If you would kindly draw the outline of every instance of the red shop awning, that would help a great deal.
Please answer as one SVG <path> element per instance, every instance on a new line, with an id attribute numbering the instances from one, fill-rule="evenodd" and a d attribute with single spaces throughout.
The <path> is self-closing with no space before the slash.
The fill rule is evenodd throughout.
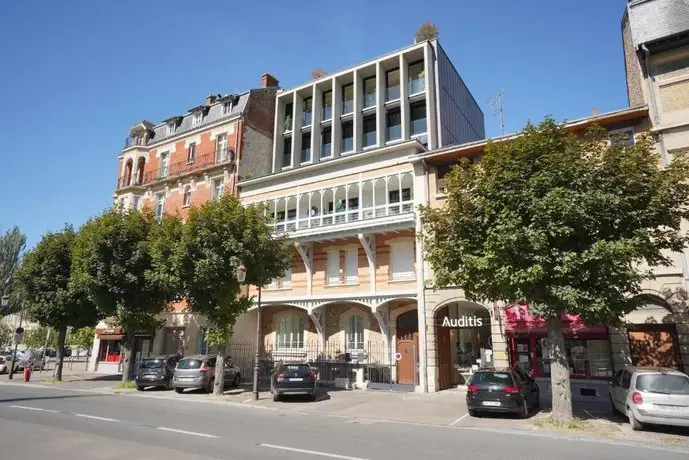
<path id="1" fill-rule="evenodd" d="M 547 334 L 548 330 L 546 320 L 542 317 L 530 314 L 527 305 L 521 304 L 509 306 L 506 310 L 506 332 L 514 334 L 521 334 L 519 333 L 531 334 L 535 333 L 542 334 Z M 562 314 L 563 326 L 563 331 L 565 335 L 576 335 L 607 334 L 606 326 L 602 324 L 588 325 L 581 320 L 580 315 Z"/>

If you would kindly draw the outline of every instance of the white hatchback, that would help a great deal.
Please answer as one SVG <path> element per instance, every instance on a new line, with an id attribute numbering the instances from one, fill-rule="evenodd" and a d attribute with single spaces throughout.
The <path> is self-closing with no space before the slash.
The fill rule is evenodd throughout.
<path id="1" fill-rule="evenodd" d="M 643 429 L 643 424 L 653 424 L 689 427 L 689 376 L 674 369 L 662 368 L 627 367 L 618 371 L 610 383 L 610 398 L 613 412 L 623 414 L 628 417 L 632 429 L 637 430 Z"/>

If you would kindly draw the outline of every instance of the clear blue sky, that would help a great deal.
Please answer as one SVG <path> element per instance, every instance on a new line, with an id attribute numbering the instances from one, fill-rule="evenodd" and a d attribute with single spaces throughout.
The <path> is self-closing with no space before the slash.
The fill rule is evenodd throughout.
<path id="1" fill-rule="evenodd" d="M 561 120 L 587 116 L 594 107 L 603 112 L 627 105 L 620 28 L 625 0 L 580 0 L 576 2 L 533 0 L 450 1 L 426 0 L 323 2 L 254 1 L 250 2 L 160 0 L 141 1 L 27 0 L 4 2 L 0 13 L 0 127 L 3 142 L 0 175 L 4 198 L 0 204 L 0 232 L 15 224 L 26 234 L 31 248 L 45 231 L 59 229 L 65 222 L 79 225 L 111 204 L 117 173 L 117 156 L 131 125 L 143 118 L 156 122 L 200 104 L 209 92 L 229 93 L 259 86 L 261 73 L 272 72 L 285 88 L 307 81 L 314 66 L 331 72 L 410 44 L 417 26 L 426 19 L 438 24 L 441 43 L 486 114 L 487 136 L 499 135 L 499 123 L 487 102 L 500 88 L 504 89 L 506 131 L 517 131 L 529 120 L 538 121 L 548 113 Z"/>

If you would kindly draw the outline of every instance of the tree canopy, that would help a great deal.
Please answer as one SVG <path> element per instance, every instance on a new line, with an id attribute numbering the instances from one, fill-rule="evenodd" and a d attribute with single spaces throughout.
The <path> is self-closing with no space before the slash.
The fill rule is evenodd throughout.
<path id="1" fill-rule="evenodd" d="M 416 43 L 436 38 L 439 36 L 439 31 L 435 24 L 429 21 L 427 21 L 419 26 L 415 35 Z"/>
<path id="2" fill-rule="evenodd" d="M 10 305 L 8 311 L 0 313 L 7 314 L 19 310 L 19 301 L 16 295 L 13 295 L 14 274 L 19 265 L 22 252 L 26 244 L 26 236 L 20 232 L 19 228 L 16 226 L 0 235 L 0 298 L 6 295 L 10 297 Z"/>

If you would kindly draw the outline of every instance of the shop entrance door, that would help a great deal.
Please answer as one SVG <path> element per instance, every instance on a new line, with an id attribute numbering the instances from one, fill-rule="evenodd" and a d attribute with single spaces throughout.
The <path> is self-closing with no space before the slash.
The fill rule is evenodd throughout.
<path id="1" fill-rule="evenodd" d="M 397 383 L 404 385 L 417 385 L 418 343 L 418 310 L 412 310 L 402 314 L 397 319 L 397 323 L 396 334 L 397 338 L 396 349 L 400 359 L 396 361 L 397 377 Z"/>
<path id="2" fill-rule="evenodd" d="M 436 340 L 438 356 L 439 390 L 449 389 L 452 385 L 453 369 L 451 345 L 451 337 L 449 328 L 436 325 Z M 448 307 L 443 307 L 438 314 L 439 317 L 446 317 L 448 314 Z"/>
<path id="3" fill-rule="evenodd" d="M 678 345 L 676 329 L 674 324 L 646 324 L 642 325 L 635 325 L 633 331 L 628 332 L 631 355 L 634 364 L 638 366 L 659 367 L 665 367 L 681 369 L 678 353 Z"/>

